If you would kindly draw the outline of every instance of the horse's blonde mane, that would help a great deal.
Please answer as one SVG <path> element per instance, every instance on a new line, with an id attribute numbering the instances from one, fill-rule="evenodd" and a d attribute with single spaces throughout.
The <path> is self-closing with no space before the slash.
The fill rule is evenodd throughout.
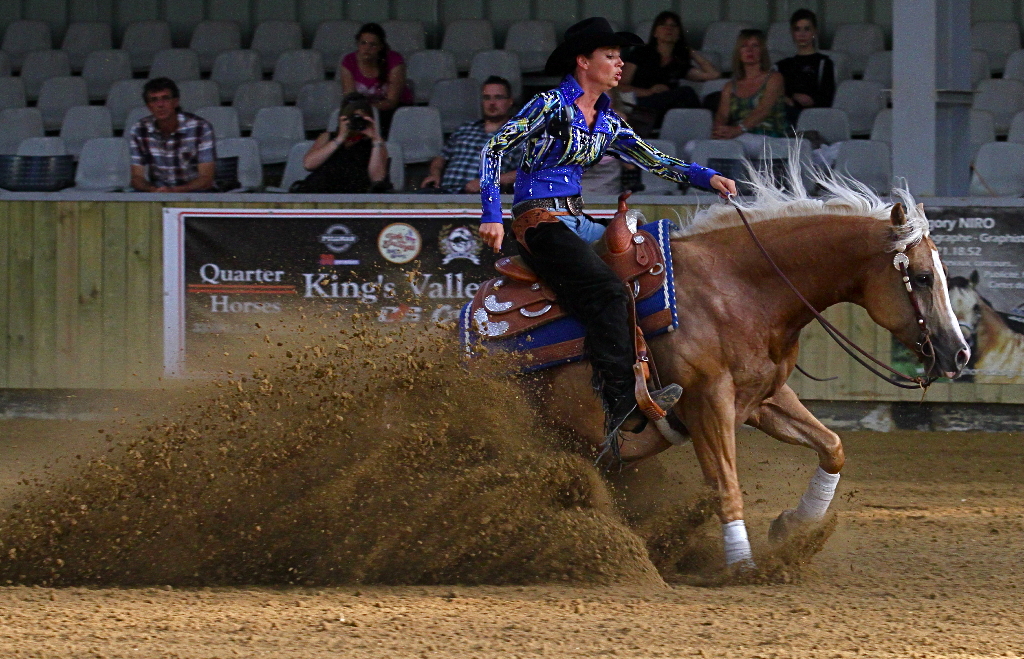
<path id="1" fill-rule="evenodd" d="M 820 215 L 847 217 L 870 217 L 889 222 L 893 203 L 885 201 L 861 182 L 830 168 L 806 167 L 809 177 L 826 192 L 823 196 L 815 198 L 810 197 L 803 183 L 804 166 L 801 162 L 799 145 L 791 151 L 785 169 L 784 181 L 778 181 L 771 170 L 758 170 L 746 161 L 747 185 L 752 191 L 752 201 L 735 200 L 751 223 L 787 218 Z M 717 204 L 697 211 L 682 228 L 672 234 L 672 238 L 682 238 L 742 224 L 738 214 L 730 204 Z M 893 187 L 891 195 L 904 205 L 908 221 L 894 233 L 893 249 L 897 249 L 914 244 L 928 235 L 929 225 L 923 211 L 919 209 L 906 187 Z"/>

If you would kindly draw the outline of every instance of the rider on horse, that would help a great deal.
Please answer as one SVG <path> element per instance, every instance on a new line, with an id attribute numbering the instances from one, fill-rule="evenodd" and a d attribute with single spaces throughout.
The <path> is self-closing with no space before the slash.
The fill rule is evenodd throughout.
<path id="1" fill-rule="evenodd" d="M 588 18 L 570 27 L 546 63 L 546 74 L 565 76 L 558 88 L 537 95 L 492 137 L 482 152 L 481 177 L 482 214 L 480 237 L 497 252 L 504 238 L 499 183 L 501 154 L 526 141 L 526 150 L 515 179 L 513 230 L 522 259 L 556 293 L 560 305 L 577 318 L 586 328 L 586 350 L 593 369 L 595 388 L 601 391 L 606 413 L 606 431 L 610 437 L 620 430 L 640 432 L 647 421 L 638 408 L 634 392 L 634 330 L 629 324 L 628 293 L 621 281 L 589 245 L 603 235 L 605 227 L 582 211 L 580 175 L 608 153 L 662 177 L 727 194 L 735 194 L 735 183 L 712 170 L 667 156 L 642 141 L 612 108 L 607 91 L 618 84 L 623 66 L 619 48 L 643 44 L 635 34 L 614 31 L 605 18 Z M 650 393 L 662 409 L 670 409 L 683 393 L 677 383 Z"/>

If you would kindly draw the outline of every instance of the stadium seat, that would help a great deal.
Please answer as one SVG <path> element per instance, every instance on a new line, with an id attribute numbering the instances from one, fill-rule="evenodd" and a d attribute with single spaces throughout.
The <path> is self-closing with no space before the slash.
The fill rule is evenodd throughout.
<path id="1" fill-rule="evenodd" d="M 390 130 L 389 141 L 401 144 L 406 164 L 425 162 L 440 154 L 444 142 L 439 111 L 434 107 L 407 106 L 398 108 L 394 114 Z"/>
<path id="2" fill-rule="evenodd" d="M 743 145 L 735 140 L 711 140 L 696 140 L 690 144 L 690 160 L 706 167 L 710 167 L 732 178 L 741 177 L 745 171 L 743 163 L 746 159 Z"/>
<path id="3" fill-rule="evenodd" d="M 125 137 L 129 135 L 133 127 L 142 119 L 151 115 L 151 114 L 147 107 L 144 106 L 132 107 L 128 112 L 125 119 L 124 130 Z"/>
<path id="4" fill-rule="evenodd" d="M 983 50 L 987 52 L 992 73 L 1002 73 L 1008 56 L 1021 48 L 1020 28 L 1015 21 L 981 21 L 973 24 L 971 28 L 971 48 L 979 50 Z"/>
<path id="5" fill-rule="evenodd" d="M 768 49 L 781 55 L 780 59 L 792 56 L 796 54 L 796 47 L 793 41 L 790 26 L 787 20 L 778 22 L 773 22 L 769 27 L 766 40 Z"/>
<path id="6" fill-rule="evenodd" d="M 68 108 L 76 106 L 89 104 L 85 80 L 79 77 L 57 77 L 46 80 L 41 88 L 37 105 L 42 114 L 45 130 L 58 130 L 63 123 L 64 115 Z"/>
<path id="7" fill-rule="evenodd" d="M 979 83 L 972 107 L 978 110 L 986 110 L 992 113 L 997 135 L 1002 136 L 1008 133 L 1013 116 L 1018 112 L 1024 109 L 1024 82 L 1006 79 L 987 79 Z"/>
<path id="8" fill-rule="evenodd" d="M 113 137 L 112 120 L 108 109 L 102 106 L 78 106 L 67 109 L 60 131 L 60 137 L 64 140 L 68 153 L 76 157 L 80 154 L 84 143 L 90 139 L 102 137 Z"/>
<path id="9" fill-rule="evenodd" d="M 845 111 L 837 108 L 807 108 L 801 112 L 797 124 L 797 131 L 817 131 L 827 143 L 832 144 L 851 139 L 851 132 L 849 118 Z"/>
<path id="10" fill-rule="evenodd" d="M 892 141 L 892 109 L 886 108 L 878 112 L 874 120 L 870 134 L 870 140 L 884 142 L 891 145 Z"/>
<path id="11" fill-rule="evenodd" d="M 513 98 L 517 101 L 522 97 L 522 82 L 520 62 L 516 53 L 509 51 L 497 50 L 479 51 L 473 56 L 469 72 L 469 78 L 474 79 L 480 84 L 489 77 L 493 75 L 503 77 L 511 83 L 513 92 Z"/>
<path id="12" fill-rule="evenodd" d="M 700 84 L 698 93 L 702 101 L 703 100 L 712 93 L 721 92 L 729 81 L 729 78 L 719 78 L 699 83 Z"/>
<path id="13" fill-rule="evenodd" d="M 301 28 L 298 22 L 282 20 L 268 20 L 258 24 L 254 33 L 250 48 L 259 53 L 263 72 L 271 73 L 278 58 L 285 51 L 302 49 L 302 37 Z"/>
<path id="14" fill-rule="evenodd" d="M 971 61 L 971 86 L 973 90 L 982 80 L 990 78 L 990 67 L 988 55 L 986 51 L 976 49 L 972 50 Z M 1012 76 L 1006 76 L 1004 73 L 1004 77 L 1014 77 Z"/>
<path id="15" fill-rule="evenodd" d="M 975 159 L 969 193 L 973 196 L 994 196 L 1017 197 L 1024 196 L 1024 144 L 1012 142 L 991 142 L 981 146 Z"/>
<path id="16" fill-rule="evenodd" d="M 340 107 L 341 101 L 341 88 L 336 81 L 322 80 L 305 84 L 300 90 L 296 101 L 296 105 L 302 113 L 305 127 L 307 131 L 336 130 L 336 125 L 330 126 L 328 122 L 332 112 Z"/>
<path id="17" fill-rule="evenodd" d="M 394 192 L 400 192 L 404 191 L 406 182 L 405 169 L 405 161 L 403 149 L 401 144 L 393 141 L 387 141 L 387 147 L 389 158 L 389 170 L 388 177 Z"/>
<path id="18" fill-rule="evenodd" d="M 93 51 L 86 56 L 81 72 L 81 76 L 85 79 L 90 101 L 102 100 L 106 98 L 115 82 L 132 78 L 132 67 L 129 54 L 125 50 L 107 49 Z"/>
<path id="19" fill-rule="evenodd" d="M 310 172 L 306 170 L 303 164 L 304 157 L 314 143 L 311 139 L 295 143 L 290 149 L 281 182 L 281 186 L 270 186 L 266 188 L 266 192 L 283 193 L 287 193 L 294 182 L 304 179 Z"/>
<path id="20" fill-rule="evenodd" d="M 185 48 L 171 48 L 162 50 L 154 54 L 148 75 L 150 79 L 162 77 L 167 77 L 178 83 L 191 80 L 200 80 L 200 74 L 199 58 L 195 52 Z"/>
<path id="21" fill-rule="evenodd" d="M 218 139 L 216 145 L 217 154 L 218 158 L 231 157 L 238 157 L 238 168 L 237 172 L 238 180 L 242 187 L 235 192 L 257 191 L 263 187 L 263 170 L 260 158 L 259 144 L 252 138 L 229 138 L 227 139 Z"/>
<path id="22" fill-rule="evenodd" d="M 876 52 L 885 50 L 885 43 L 882 28 L 878 25 L 867 23 L 853 23 L 840 25 L 835 32 L 830 49 L 845 52 L 849 57 L 850 71 L 855 75 L 863 73 L 870 55 Z"/>
<path id="23" fill-rule="evenodd" d="M 380 23 L 385 32 L 387 41 L 390 48 L 407 58 L 412 54 L 426 48 L 426 34 L 422 22 L 415 20 L 390 20 Z"/>
<path id="24" fill-rule="evenodd" d="M 112 32 L 110 22 L 74 22 L 69 25 L 62 42 L 61 49 L 68 54 L 71 67 L 73 72 L 77 73 L 82 71 L 88 55 L 93 52 L 112 49 Z"/>
<path id="25" fill-rule="evenodd" d="M 360 26 L 360 22 L 347 20 L 331 20 L 320 23 L 316 31 L 311 48 L 321 52 L 327 73 L 334 73 L 342 56 L 355 49 L 355 35 Z"/>
<path id="26" fill-rule="evenodd" d="M 1011 79 L 1024 81 L 1024 49 L 1019 49 L 1010 54 L 1006 60 L 1002 78 L 1006 79 Z M 976 52 L 984 52 L 982 51 L 973 51 Z"/>
<path id="27" fill-rule="evenodd" d="M 878 194 L 888 194 L 892 188 L 892 173 L 890 148 L 888 143 L 869 140 L 850 140 L 840 143 L 837 153 L 834 169 L 859 181 Z"/>
<path id="28" fill-rule="evenodd" d="M 996 137 L 994 121 L 991 113 L 986 111 L 970 109 L 969 123 L 971 154 L 972 163 L 978 151 L 983 144 L 996 141 Z M 1015 141 L 1012 138 L 1007 141 Z M 1024 135 L 1021 140 L 1024 141 Z M 1013 130 L 1011 126 L 1011 134 Z"/>
<path id="29" fill-rule="evenodd" d="M 292 103 L 296 101 L 299 92 L 306 83 L 325 80 L 325 72 L 321 52 L 314 50 L 293 50 L 282 53 L 276 62 L 272 79 L 282 84 L 285 102 Z"/>
<path id="30" fill-rule="evenodd" d="M 850 58 L 848 54 L 842 51 L 830 50 L 821 50 L 820 52 L 830 57 L 833 61 L 835 80 L 837 86 L 842 82 L 851 78 Z"/>
<path id="31" fill-rule="evenodd" d="M 648 171 L 642 171 L 641 176 L 641 181 L 644 186 L 643 194 L 647 194 L 670 195 L 679 193 L 679 187 L 678 183 L 660 177 Z M 676 144 L 674 142 L 664 139 L 649 139 L 645 141 L 651 146 L 669 156 L 676 157 L 678 152 Z"/>
<path id="32" fill-rule="evenodd" d="M 1024 144 L 1024 111 L 1015 114 L 1012 120 L 1007 137 L 1007 141 L 1011 142 Z M 995 141 L 994 135 L 993 137 L 990 141 Z"/>
<path id="33" fill-rule="evenodd" d="M 139 79 L 119 80 L 112 84 L 106 99 L 105 106 L 110 112 L 114 130 L 120 130 L 124 128 L 127 115 L 130 110 L 145 105 L 142 96 L 145 80 Z"/>
<path id="34" fill-rule="evenodd" d="M 220 94 L 219 85 L 213 80 L 188 80 L 178 84 L 179 90 L 179 107 L 185 111 L 194 112 L 196 108 L 219 105 L 220 101 Z"/>
<path id="35" fill-rule="evenodd" d="M 444 133 L 450 133 L 466 122 L 478 120 L 481 115 L 480 84 L 472 78 L 459 78 L 439 81 L 435 85 L 431 95 L 429 105 L 439 113 L 441 120 L 441 126 Z M 406 148 L 407 154 L 419 152 Z"/>
<path id="36" fill-rule="evenodd" d="M 216 57 L 210 78 L 219 84 L 221 96 L 221 102 L 230 102 L 234 97 L 239 86 L 244 83 L 262 80 L 262 71 L 259 53 L 251 50 L 235 50 L 222 53 Z"/>
<path id="37" fill-rule="evenodd" d="M 154 20 L 148 20 L 130 23 L 127 27 L 120 47 L 130 54 L 134 72 L 148 71 L 156 54 L 163 50 L 172 48 L 170 26 L 166 21 Z"/>
<path id="38" fill-rule="evenodd" d="M 836 91 L 832 107 L 846 111 L 849 118 L 849 122 L 852 135 L 857 136 L 865 136 L 869 134 L 876 114 L 885 107 L 885 100 L 883 96 L 883 88 L 880 83 L 868 80 L 847 80 L 839 84 Z"/>
<path id="39" fill-rule="evenodd" d="M 464 19 L 452 21 L 445 28 L 441 49 L 453 55 L 455 59 L 457 68 L 461 72 L 469 70 L 473 56 L 477 51 L 494 49 L 493 27 L 489 20 L 481 19 Z"/>
<path id="40" fill-rule="evenodd" d="M 24 156 L 57 156 L 68 155 L 68 151 L 62 137 L 31 137 L 22 140 L 17 149 L 17 155 Z"/>
<path id="41" fill-rule="evenodd" d="M 83 145 L 75 176 L 75 190 L 99 192 L 111 192 L 131 189 L 131 160 L 128 140 L 113 137 L 91 139 Z"/>
<path id="42" fill-rule="evenodd" d="M 727 69 L 731 69 L 731 59 L 738 35 L 741 30 L 754 27 L 750 24 L 745 22 L 729 21 L 719 21 L 709 24 L 704 33 L 700 49 L 704 53 L 712 52 L 718 54 Z"/>
<path id="43" fill-rule="evenodd" d="M 233 107 L 215 105 L 197 108 L 194 113 L 210 122 L 213 127 L 215 137 L 218 141 L 224 139 L 241 137 L 241 134 L 237 112 Z"/>
<path id="44" fill-rule="evenodd" d="M 26 96 L 23 82 L 20 78 L 14 77 L 0 77 L 0 110 L 11 108 L 18 108 L 26 106 Z"/>
<path id="45" fill-rule="evenodd" d="M 239 24 L 233 21 L 206 20 L 199 23 L 193 31 L 188 47 L 198 55 L 201 72 L 211 72 L 216 57 L 223 52 L 241 49 L 241 34 Z"/>
<path id="46" fill-rule="evenodd" d="M 691 140 L 711 139 L 713 116 L 708 109 L 690 109 L 676 108 L 668 111 L 665 115 L 659 135 L 661 140 L 670 142 L 675 145 L 676 153 L 681 153 L 685 145 Z"/>
<path id="47" fill-rule="evenodd" d="M 25 54 L 20 76 L 24 84 L 27 99 L 31 101 L 38 98 L 42 84 L 47 79 L 71 75 L 71 70 L 67 54 L 58 50 L 39 50 Z"/>
<path id="48" fill-rule="evenodd" d="M 295 107 L 278 106 L 260 108 L 256 114 L 251 133 L 251 137 L 258 140 L 261 160 L 262 164 L 273 164 L 286 162 L 290 148 L 294 143 L 305 140 L 305 130 L 301 110 Z"/>
<path id="49" fill-rule="evenodd" d="M 241 84 L 237 90 L 232 105 L 238 113 L 240 125 L 243 130 L 251 129 L 259 110 L 264 108 L 284 106 L 283 90 L 280 83 L 272 81 L 253 81 Z"/>
<path id="50" fill-rule="evenodd" d="M 26 55 L 31 52 L 51 49 L 53 45 L 50 28 L 47 22 L 39 20 L 13 20 L 6 28 L 0 49 L 8 55 L 12 72 L 20 71 Z"/>
<path id="51" fill-rule="evenodd" d="M 547 58 L 557 45 L 557 40 L 554 23 L 546 20 L 526 20 L 513 23 L 508 29 L 505 40 L 505 50 L 514 52 L 518 55 L 522 72 L 527 73 L 533 73 L 543 71 Z"/>
<path id="52" fill-rule="evenodd" d="M 0 78 L 5 77 L 9 77 L 12 75 L 11 70 L 11 65 L 9 56 L 4 52 L 0 50 Z"/>
<path id="53" fill-rule="evenodd" d="M 885 88 L 892 88 L 892 51 L 876 51 L 869 56 L 863 74 L 863 79 L 880 83 Z"/>
<path id="54" fill-rule="evenodd" d="M 412 54 L 406 61 L 406 76 L 413 90 L 416 102 L 423 103 L 428 101 L 434 85 L 438 80 L 456 78 L 458 74 L 454 58 L 451 54 L 440 50 L 425 50 Z"/>
<path id="55" fill-rule="evenodd" d="M 9 108 L 0 111 L 0 154 L 8 155 L 16 153 L 22 140 L 32 137 L 43 137 L 45 132 L 41 112 L 36 108 Z"/>

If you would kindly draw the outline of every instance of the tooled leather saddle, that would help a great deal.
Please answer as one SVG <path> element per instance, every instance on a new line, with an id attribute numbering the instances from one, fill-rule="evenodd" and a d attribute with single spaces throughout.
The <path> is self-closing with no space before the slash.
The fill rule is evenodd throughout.
<path id="1" fill-rule="evenodd" d="M 617 212 L 608 225 L 604 237 L 593 246 L 600 256 L 619 277 L 630 294 L 630 321 L 634 326 L 636 362 L 634 367 L 637 399 L 641 408 L 650 418 L 659 419 L 666 415 L 649 397 L 649 384 L 657 385 L 657 376 L 649 355 L 644 336 L 673 328 L 673 312 L 666 308 L 637 320 L 636 304 L 649 298 L 665 288 L 667 270 L 665 256 L 657 240 L 647 231 L 639 230 L 628 215 L 626 193 L 620 197 Z M 540 331 L 543 327 L 570 315 L 558 304 L 556 296 L 518 256 L 500 258 L 494 265 L 500 276 L 482 284 L 465 315 L 480 341 L 506 343 L 511 339 Z M 521 346 L 516 350 L 529 359 L 545 363 L 565 362 L 583 354 L 583 338 L 577 338 L 537 347 Z M 541 217 L 542 209 L 526 211 L 533 215 L 525 219 L 534 226 L 540 221 L 558 221 L 557 217 Z M 521 215 L 513 227 L 517 234 L 525 232 Z"/>

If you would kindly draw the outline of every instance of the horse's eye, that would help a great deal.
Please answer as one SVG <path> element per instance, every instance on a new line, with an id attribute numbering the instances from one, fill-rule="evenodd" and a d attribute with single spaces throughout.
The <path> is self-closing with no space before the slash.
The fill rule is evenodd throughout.
<path id="1" fill-rule="evenodd" d="M 914 275 L 914 283 L 919 286 L 926 287 L 931 287 L 933 283 L 933 277 L 931 273 L 922 273 Z"/>

